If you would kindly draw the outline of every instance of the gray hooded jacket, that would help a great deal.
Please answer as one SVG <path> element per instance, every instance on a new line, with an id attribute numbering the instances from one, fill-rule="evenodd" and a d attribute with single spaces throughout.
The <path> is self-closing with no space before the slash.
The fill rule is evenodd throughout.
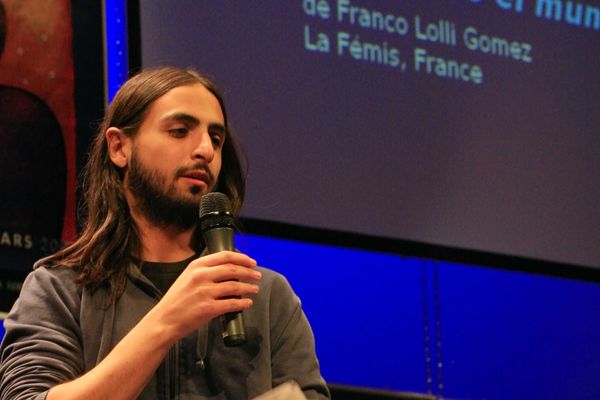
<path id="1" fill-rule="evenodd" d="M 6 333 L 0 348 L 0 400 L 42 400 L 54 385 L 74 379 L 96 366 L 160 299 L 160 293 L 136 267 L 131 266 L 125 291 L 115 304 L 106 307 L 107 290 L 103 289 L 89 290 L 74 283 L 75 272 L 67 268 L 47 268 L 42 266 L 35 269 L 26 279 L 19 298 L 5 320 Z M 259 295 L 253 296 L 254 305 L 244 312 L 247 343 L 239 347 L 225 347 L 221 338 L 220 321 L 215 320 L 195 333 L 197 349 L 181 348 L 181 340 L 171 350 L 138 399 L 250 399 L 290 379 L 295 380 L 309 399 L 328 399 L 330 394 L 320 372 L 315 352 L 313 335 L 298 298 L 282 275 L 267 269 L 259 268 L 262 273 Z M 195 357 L 197 368 L 192 371 L 181 362 L 186 357 Z"/>

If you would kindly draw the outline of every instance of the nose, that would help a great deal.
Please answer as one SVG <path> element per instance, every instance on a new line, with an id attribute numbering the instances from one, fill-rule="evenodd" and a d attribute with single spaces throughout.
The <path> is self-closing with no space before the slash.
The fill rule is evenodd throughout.
<path id="1" fill-rule="evenodd" d="M 213 160 L 215 151 L 213 145 L 212 140 L 208 132 L 202 132 L 200 135 L 199 141 L 196 143 L 192 153 L 192 158 L 195 160 L 204 160 L 208 164 Z"/>

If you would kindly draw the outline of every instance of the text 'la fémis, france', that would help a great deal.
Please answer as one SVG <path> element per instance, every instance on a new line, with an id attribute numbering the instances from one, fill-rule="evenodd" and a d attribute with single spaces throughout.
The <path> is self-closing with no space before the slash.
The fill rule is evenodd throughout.
<path id="1" fill-rule="evenodd" d="M 350 0 L 302 0 L 303 13 L 317 21 L 318 28 L 305 23 L 303 30 L 304 49 L 310 52 L 336 55 L 341 58 L 389 67 L 405 73 L 410 66 L 415 73 L 428 75 L 438 78 L 451 79 L 467 83 L 480 84 L 484 83 L 484 72 L 480 65 L 469 60 L 459 59 L 472 52 L 507 59 L 526 64 L 533 63 L 533 50 L 532 45 L 524 41 L 494 35 L 472 25 L 460 29 L 456 23 L 447 18 L 430 18 L 422 15 L 406 16 L 363 7 L 354 3 Z M 434 52 L 431 48 L 439 49 L 439 45 L 469 50 L 458 57 L 451 57 Z M 324 24 L 337 24 L 341 29 L 331 33 Z M 415 46 L 410 50 L 405 50 L 407 44 Z M 374 36 L 380 40 L 372 40 Z"/>

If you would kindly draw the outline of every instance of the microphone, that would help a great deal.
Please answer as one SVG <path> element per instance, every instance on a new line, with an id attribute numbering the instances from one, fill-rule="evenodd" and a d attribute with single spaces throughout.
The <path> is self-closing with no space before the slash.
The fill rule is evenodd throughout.
<path id="1" fill-rule="evenodd" d="M 218 192 L 213 192 L 207 194 L 202 197 L 200 207 L 200 225 L 202 233 L 207 249 L 210 254 L 226 250 L 233 251 L 234 220 L 229 199 L 225 194 Z M 222 326 L 222 336 L 226 346 L 238 346 L 244 344 L 246 340 L 243 315 L 241 311 L 224 314 L 221 318 Z"/>

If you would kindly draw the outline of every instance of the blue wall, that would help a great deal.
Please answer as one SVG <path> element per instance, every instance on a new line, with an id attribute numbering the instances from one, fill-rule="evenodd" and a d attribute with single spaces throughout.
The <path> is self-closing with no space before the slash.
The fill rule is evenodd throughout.
<path id="1" fill-rule="evenodd" d="M 128 50 L 127 43 L 128 39 L 127 30 L 127 8 L 126 1 L 122 0 L 104 0 L 104 4 L 106 17 L 105 22 L 105 40 L 106 94 L 108 102 L 110 102 L 122 84 L 128 77 Z"/>
<path id="2" fill-rule="evenodd" d="M 236 246 L 255 257 L 261 265 L 274 269 L 286 275 L 301 299 L 314 331 L 323 374 L 329 382 L 334 383 L 429 393 L 455 399 L 564 399 L 599 399 L 600 392 L 600 343 L 597 333 L 600 329 L 600 288 L 597 284 L 453 263 L 442 262 L 249 235 L 238 235 Z"/>
<path id="3" fill-rule="evenodd" d="M 440 264 L 440 293 L 445 393 L 451 396 L 463 398 L 512 399 L 523 398 L 600 399 L 600 342 L 597 335 L 600 325 L 596 317 L 600 311 L 600 288 L 596 284 L 518 273 L 448 264 Z"/>

